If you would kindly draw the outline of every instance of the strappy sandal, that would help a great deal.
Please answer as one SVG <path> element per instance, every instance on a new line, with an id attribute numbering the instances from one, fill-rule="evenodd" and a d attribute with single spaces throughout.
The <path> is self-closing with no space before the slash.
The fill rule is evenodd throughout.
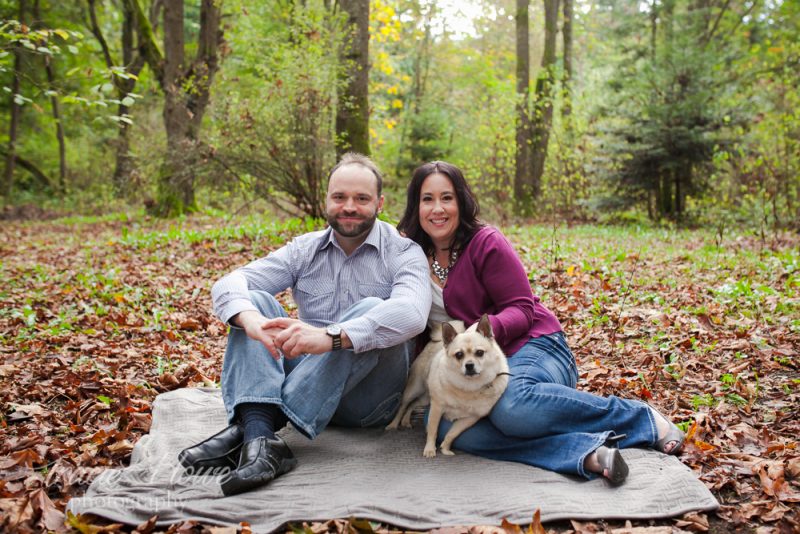
<path id="1" fill-rule="evenodd" d="M 671 421 L 667 420 L 670 426 L 670 428 L 664 437 L 656 441 L 654 445 L 655 449 L 665 454 L 677 456 L 681 453 L 685 439 L 685 434 L 674 424 Z M 676 443 L 668 452 L 666 449 L 667 445 L 672 442 Z"/>
<path id="2" fill-rule="evenodd" d="M 609 437 L 605 444 L 596 450 L 597 459 L 602 468 L 602 475 L 614 486 L 618 486 L 624 482 L 629 472 L 629 469 L 622 456 L 618 447 L 618 442 L 626 437 L 626 434 Z"/>
<path id="3" fill-rule="evenodd" d="M 649 407 L 655 415 L 668 423 L 669 428 L 665 436 L 660 439 L 657 439 L 653 447 L 656 450 L 664 454 L 677 456 L 681 453 L 685 439 L 685 434 L 668 418 L 659 411 L 650 405 Z M 666 449 L 667 445 L 672 442 L 676 443 L 668 452 Z"/>

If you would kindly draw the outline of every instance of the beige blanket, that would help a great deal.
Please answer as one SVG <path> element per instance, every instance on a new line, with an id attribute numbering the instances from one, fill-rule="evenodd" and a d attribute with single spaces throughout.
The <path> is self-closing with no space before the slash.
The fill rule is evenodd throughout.
<path id="1" fill-rule="evenodd" d="M 625 485 L 614 489 L 602 480 L 586 481 L 515 463 L 492 461 L 461 453 L 453 457 L 423 458 L 424 432 L 421 428 L 394 432 L 329 428 L 313 442 L 289 428 L 281 432 L 299 459 L 299 467 L 265 487 L 239 496 L 222 497 L 218 477 L 187 477 L 175 461 L 178 451 L 212 434 L 227 425 L 219 389 L 184 389 L 160 395 L 154 403 L 152 430 L 136 444 L 129 468 L 107 471 L 94 480 L 84 497 L 72 499 L 67 506 L 74 513 L 92 513 L 129 524 L 140 524 L 158 513 L 160 525 L 191 519 L 219 525 L 234 525 L 246 520 L 256 532 L 272 532 L 288 522 L 355 517 L 376 520 L 407 529 L 420 530 L 459 525 L 499 525 L 504 517 L 515 524 L 529 523 L 535 510 L 540 508 L 543 521 L 564 519 L 661 518 L 679 515 L 691 510 L 713 510 L 719 506 L 715 498 L 690 470 L 675 458 L 647 450 L 629 449 L 622 452 L 631 469 Z"/>

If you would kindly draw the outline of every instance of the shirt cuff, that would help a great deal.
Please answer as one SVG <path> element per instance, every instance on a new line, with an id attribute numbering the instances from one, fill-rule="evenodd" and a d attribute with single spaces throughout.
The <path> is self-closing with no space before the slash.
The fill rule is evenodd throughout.
<path id="1" fill-rule="evenodd" d="M 338 324 L 346 334 L 350 341 L 354 352 L 359 353 L 367 351 L 375 348 L 375 334 L 374 329 L 369 325 L 369 321 L 362 317 L 358 317 Z"/>
<path id="2" fill-rule="evenodd" d="M 258 312 L 258 310 L 249 299 L 240 298 L 232 300 L 220 306 L 217 312 L 218 318 L 225 323 L 233 327 L 238 328 L 230 323 L 231 318 L 244 311 L 254 311 Z"/>

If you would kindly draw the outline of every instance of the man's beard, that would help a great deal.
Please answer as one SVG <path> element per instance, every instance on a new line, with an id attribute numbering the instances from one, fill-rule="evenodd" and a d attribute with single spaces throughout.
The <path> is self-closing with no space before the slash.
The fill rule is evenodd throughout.
<path id="1" fill-rule="evenodd" d="M 351 229 L 347 230 L 340 224 L 336 217 L 326 213 L 326 218 L 328 223 L 336 232 L 344 237 L 352 238 L 353 237 L 357 237 L 369 231 L 373 226 L 377 218 L 377 213 L 369 217 L 367 217 L 361 222 Z"/>

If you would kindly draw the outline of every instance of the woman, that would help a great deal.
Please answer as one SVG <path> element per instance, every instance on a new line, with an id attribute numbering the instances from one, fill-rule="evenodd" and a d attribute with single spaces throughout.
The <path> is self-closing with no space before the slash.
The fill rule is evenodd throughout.
<path id="1" fill-rule="evenodd" d="M 629 471 L 617 447 L 648 446 L 667 454 L 679 455 L 685 435 L 663 416 L 644 403 L 610 396 L 606 398 L 576 390 L 577 367 L 558 320 L 532 293 L 527 273 L 511 245 L 498 230 L 479 221 L 479 206 L 460 170 L 451 164 L 437 161 L 425 164 L 415 170 L 408 189 L 406 210 L 397 228 L 421 246 L 428 256 L 434 297 L 429 323 L 457 319 L 471 325 L 488 312 L 496 339 L 508 357 L 511 375 L 508 387 L 489 416 L 457 438 L 454 445 L 458 449 L 493 459 L 521 462 L 562 473 L 578 475 L 591 479 L 601 475 L 615 485 L 623 482 Z M 451 424 L 445 421 L 439 431 L 441 439 Z"/>

